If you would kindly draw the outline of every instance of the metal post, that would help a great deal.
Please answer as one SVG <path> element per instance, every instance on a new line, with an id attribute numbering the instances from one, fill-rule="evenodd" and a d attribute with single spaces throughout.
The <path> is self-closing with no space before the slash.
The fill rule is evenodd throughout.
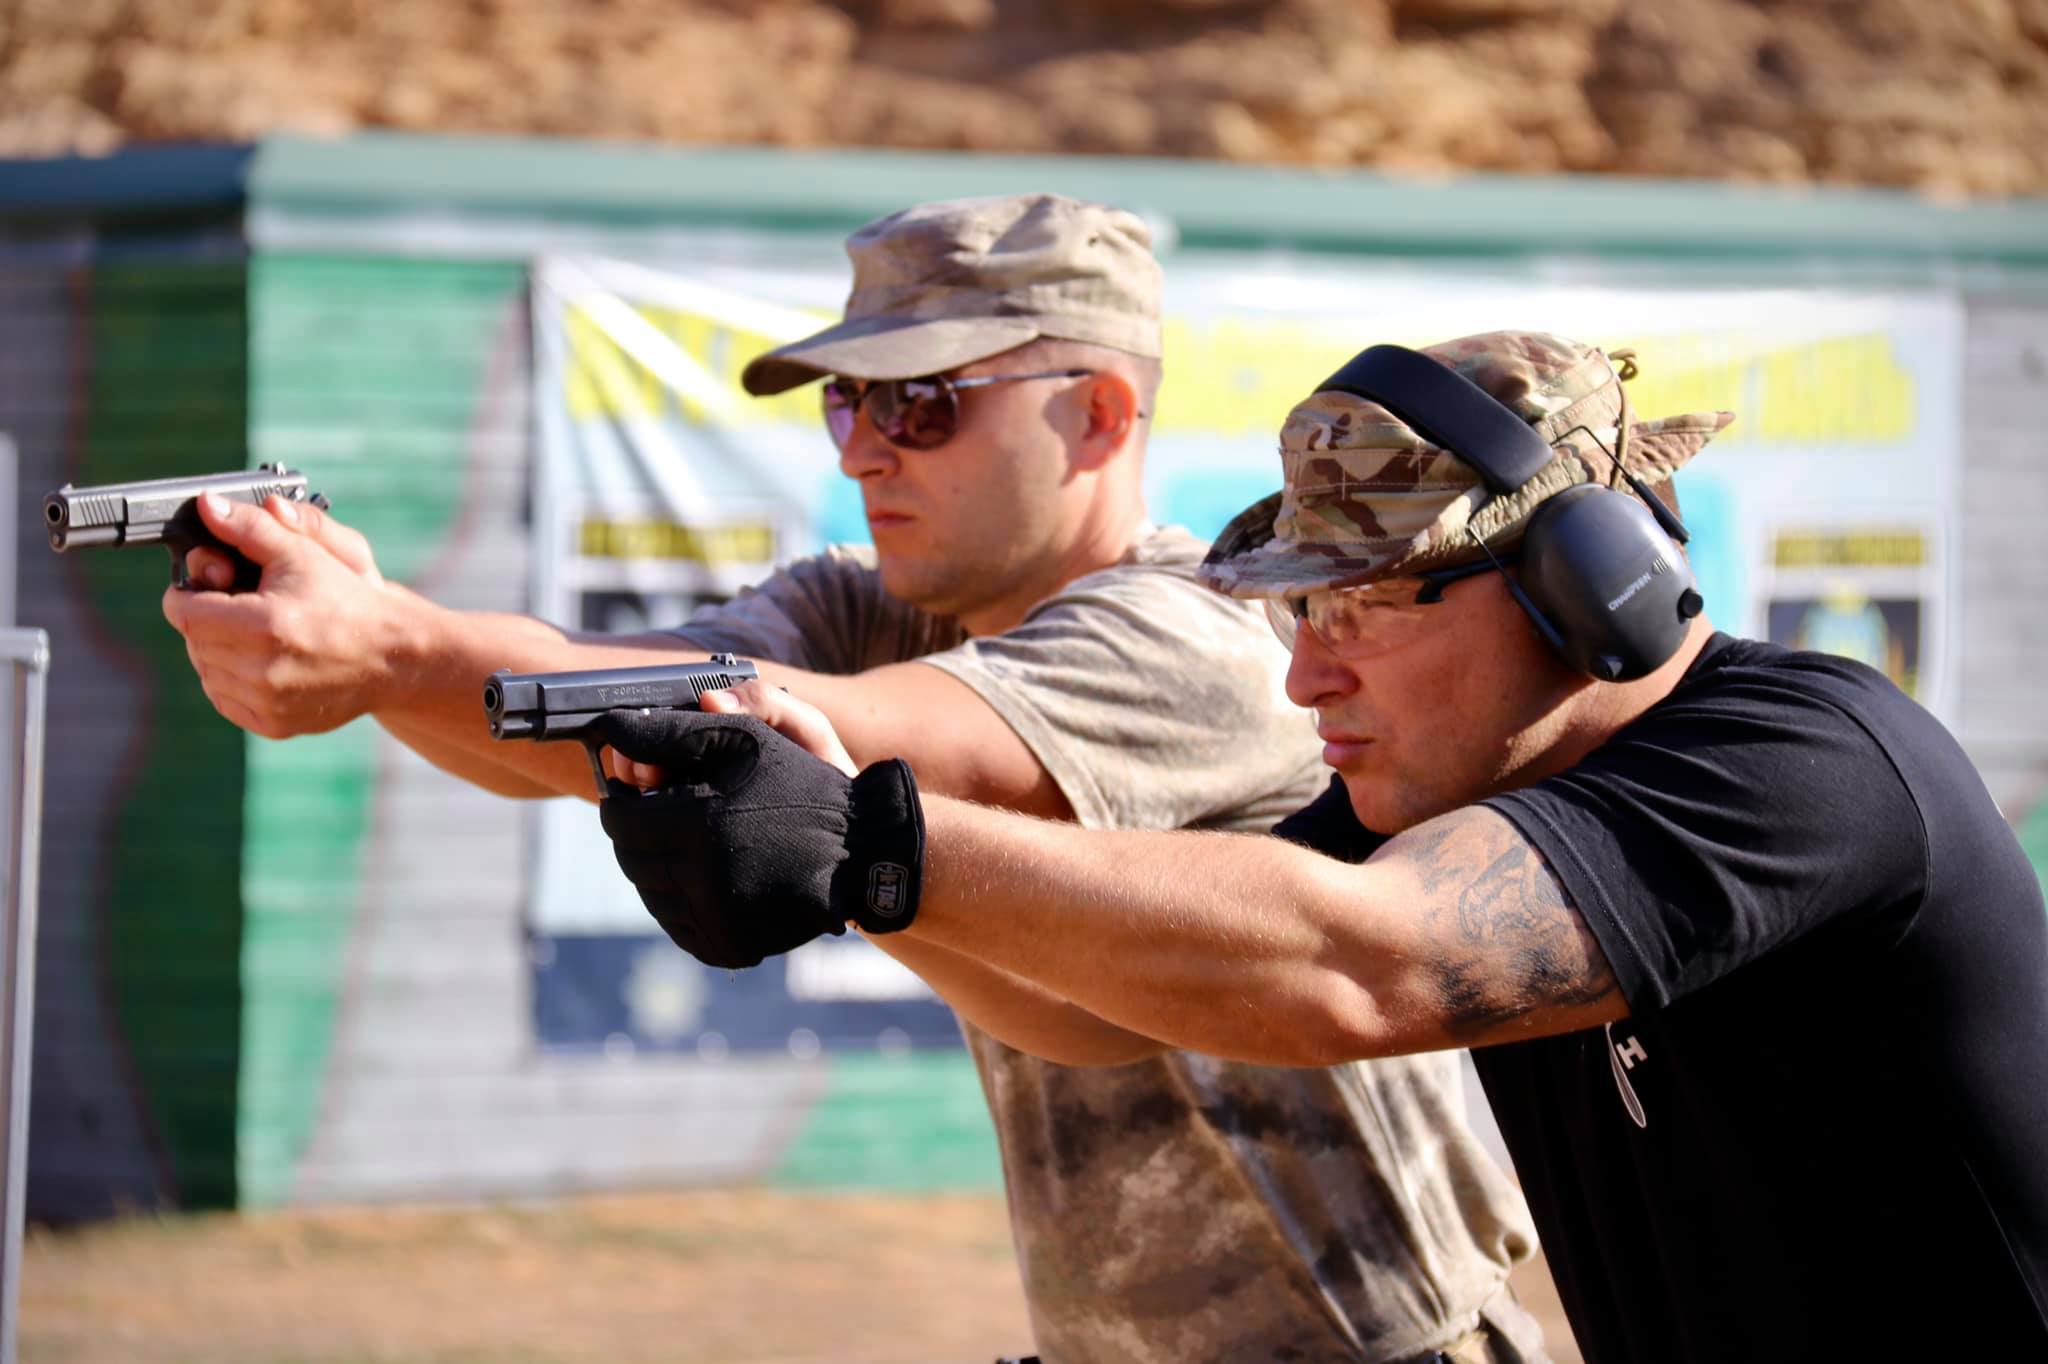
<path id="1" fill-rule="evenodd" d="M 42 629 L 0 629 L 0 663 L 8 664 L 14 696 L 8 719 L 14 757 L 10 801 L 13 817 L 4 831 L 6 857 L 0 869 L 0 1011 L 0 1143 L 0 1275 L 0 1364 L 15 1364 L 21 1254 L 24 1225 L 29 1092 L 31 1069 L 38 870 L 46 677 L 49 661 L 48 638 Z"/>
<path id="2" fill-rule="evenodd" d="M 17 525 L 19 458 L 15 441 L 7 432 L 0 432 L 0 630 L 11 629 L 18 624 L 16 613 L 18 572 Z M 0 665 L 0 773 L 15 773 L 15 734 L 8 724 L 14 714 L 15 697 L 21 686 L 17 669 Z M 0 830 L 12 829 L 11 814 L 14 788 L 0 788 Z M 5 880 L 0 878 L 0 890 L 4 890 Z"/>
<path id="3" fill-rule="evenodd" d="M 19 458 L 15 442 L 9 434 L 0 431 L 0 628 L 15 626 L 18 562 L 16 550 L 18 529 L 17 519 Z"/>

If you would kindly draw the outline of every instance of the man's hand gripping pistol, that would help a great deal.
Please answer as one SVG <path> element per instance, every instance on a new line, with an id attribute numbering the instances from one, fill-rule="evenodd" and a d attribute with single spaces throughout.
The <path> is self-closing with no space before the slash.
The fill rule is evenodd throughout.
<path id="1" fill-rule="evenodd" d="M 530 739 L 541 741 L 575 739 L 584 743 L 596 781 L 600 800 L 607 796 L 607 781 L 600 755 L 605 742 L 595 730 L 610 710 L 700 710 L 699 700 L 705 692 L 730 688 L 759 676 L 753 662 L 722 653 L 712 655 L 708 662 L 569 672 L 516 674 L 500 669 L 484 683 L 484 711 L 494 740 Z"/>
<path id="2" fill-rule="evenodd" d="M 755 678 L 756 667 L 731 655 L 714 655 L 709 663 L 555 674 L 493 674 L 485 689 L 485 709 L 495 738 L 579 739 L 590 755 L 600 792 L 599 815 L 620 867 L 653 917 L 675 943 L 707 965 L 737 971 L 853 924 L 869 934 L 901 931 L 913 922 L 922 884 L 924 825 L 912 770 L 902 759 L 886 759 L 853 774 L 800 746 L 753 715 L 703 712 L 698 697 Z M 607 742 L 628 759 L 662 768 L 670 784 L 645 793 L 606 778 L 598 755 Z"/>
<path id="3" fill-rule="evenodd" d="M 325 496 L 308 491 L 306 476 L 277 464 L 264 464 L 258 470 L 81 487 L 66 484 L 44 498 L 45 523 L 52 549 L 59 552 L 82 547 L 161 545 L 171 554 L 171 582 L 181 589 L 190 587 L 186 567 L 187 552 L 204 545 L 229 555 L 235 567 L 234 592 L 253 591 L 259 584 L 261 568 L 216 538 L 201 519 L 196 500 L 207 491 L 232 501 L 261 506 L 271 494 L 289 501 L 306 502 L 325 510 L 329 505 Z"/>

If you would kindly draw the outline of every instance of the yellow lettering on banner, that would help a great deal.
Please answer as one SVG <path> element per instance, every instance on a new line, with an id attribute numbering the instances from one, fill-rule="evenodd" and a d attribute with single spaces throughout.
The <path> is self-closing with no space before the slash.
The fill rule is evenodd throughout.
<path id="1" fill-rule="evenodd" d="M 1913 528 L 1875 528 L 1848 532 L 1808 531 L 1781 531 L 1774 539 L 1773 562 L 1777 568 L 1895 567 L 1921 567 L 1929 560 L 1925 533 Z"/>
<path id="2" fill-rule="evenodd" d="M 777 556 L 775 529 L 770 525 L 753 523 L 704 527 L 688 526 L 666 521 L 589 519 L 579 523 L 576 552 L 580 557 L 601 559 L 683 561 L 715 566 L 773 563 Z"/>
<path id="3" fill-rule="evenodd" d="M 1892 443 L 1911 438 L 1918 418 L 1915 376 L 1898 362 L 1889 335 L 1873 332 L 1784 347 L 1767 334 L 1728 330 L 1617 340 L 1636 349 L 1642 370 L 1629 386 L 1631 407 L 1642 418 L 1731 409 L 1739 418 L 1722 441 L 1757 440 L 1803 445 Z M 1166 377 L 1159 404 L 1157 431 L 1275 438 L 1288 412 L 1311 388 L 1358 350 L 1357 337 L 1326 323 L 1226 318 L 1203 323 L 1170 317 L 1166 324 Z"/>
<path id="4" fill-rule="evenodd" d="M 1757 427 L 1764 438 L 1795 443 L 1822 443 L 1852 441 L 1895 441 L 1910 435 L 1914 425 L 1915 399 L 1912 376 L 1895 362 L 1890 338 L 1880 333 L 1828 339 L 1812 346 L 1774 353 L 1766 361 L 1766 402 Z"/>
<path id="5" fill-rule="evenodd" d="M 567 309 L 561 316 L 566 362 L 563 374 L 563 401 L 572 420 L 587 420 L 601 411 L 597 382 L 592 372 L 591 339 L 585 334 L 594 329 L 587 315 L 576 309 Z"/>
<path id="6" fill-rule="evenodd" d="M 617 419 L 650 416 L 659 410 L 661 385 L 615 341 L 597 320 L 582 308 L 571 308 L 562 316 L 569 360 L 564 377 L 566 404 L 573 419 L 586 420 L 603 417 Z"/>
<path id="7" fill-rule="evenodd" d="M 1168 317 L 1163 329 L 1165 379 L 1162 385 L 1154 430 L 1257 437 L 1274 443 L 1289 411 L 1318 381 L 1332 373 L 1361 348 L 1355 336 L 1330 324 L 1308 325 L 1296 320 L 1223 318 L 1196 324 L 1182 317 Z"/>
<path id="8" fill-rule="evenodd" d="M 1643 370 L 1629 388 L 1632 409 L 1644 417 L 1717 410 L 1734 410 L 1738 420 L 1720 440 L 1725 444 L 1757 440 L 1794 445 L 1885 444 L 1909 440 L 1918 425 L 1916 376 L 1898 362 L 1890 335 L 1878 332 L 1828 338 L 1793 346 L 1773 346 L 1767 336 L 1733 332 L 1675 335 L 1632 340 Z"/>
<path id="9" fill-rule="evenodd" d="M 561 316 L 568 353 L 563 381 L 563 399 L 573 420 L 649 418 L 673 415 L 693 425 L 705 425 L 715 418 L 700 398 L 674 391 L 660 376 L 629 351 L 586 309 L 571 305 Z M 818 423 L 818 397 L 813 389 L 802 389 L 764 399 L 749 397 L 738 381 L 747 361 L 779 344 L 775 339 L 724 324 L 714 317 L 679 309 L 634 304 L 640 317 L 674 347 L 676 360 L 701 366 L 709 383 L 730 393 L 735 401 L 715 417 L 719 425 L 748 426 L 765 423 Z M 819 313 L 820 326 L 832 320 L 829 314 Z"/>
<path id="10" fill-rule="evenodd" d="M 678 310 L 648 308 L 641 311 L 686 356 L 702 364 L 723 339 L 724 330 L 701 315 Z M 693 425 L 703 425 L 711 415 L 700 398 L 679 392 L 676 396 L 684 420 Z M 720 382 L 714 372 L 712 381 Z"/>
<path id="11" fill-rule="evenodd" d="M 1629 389 L 1632 407 L 1641 418 L 1730 409 L 1739 419 L 1721 441 L 1816 445 L 1896 443 L 1911 438 L 1918 424 L 1915 375 L 1899 362 L 1888 333 L 1867 332 L 1787 346 L 1768 332 L 1716 331 L 1619 338 L 1610 344 L 1633 346 L 1642 370 Z M 1170 316 L 1165 320 L 1165 371 L 1154 428 L 1160 434 L 1191 433 L 1273 442 L 1289 410 L 1358 349 L 1361 333 L 1329 319 Z M 637 313 L 674 348 L 672 359 L 698 367 L 706 383 L 733 395 L 733 402 L 713 411 L 697 395 L 675 392 L 581 307 L 569 307 L 562 317 L 568 355 L 563 398 L 577 420 L 674 417 L 694 425 L 817 424 L 818 394 L 809 386 L 761 400 L 744 395 L 738 379 L 747 361 L 774 346 L 774 339 L 733 327 L 703 313 L 641 305 Z"/>
<path id="12" fill-rule="evenodd" d="M 1627 386 L 1632 411 L 1639 419 L 1728 409 L 1737 413 L 1737 424 L 1719 439 L 1724 443 L 1743 435 L 1755 435 L 1749 427 L 1758 402 L 1751 374 L 1758 349 L 1754 339 L 1740 332 L 1671 335 L 1611 342 L 1608 347 L 1626 345 L 1636 350 L 1641 371 Z"/>

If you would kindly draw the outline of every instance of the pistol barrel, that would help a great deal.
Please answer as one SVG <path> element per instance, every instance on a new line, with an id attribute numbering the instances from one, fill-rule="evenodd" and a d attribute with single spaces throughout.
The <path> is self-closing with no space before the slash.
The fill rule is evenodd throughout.
<path id="1" fill-rule="evenodd" d="M 728 688 L 759 676 L 755 664 L 728 654 L 715 654 L 708 662 L 568 672 L 517 674 L 502 670 L 491 675 L 482 688 L 485 714 L 493 738 L 548 740 L 582 738 L 589 725 L 613 709 L 695 709 L 704 692 Z"/>
<path id="2" fill-rule="evenodd" d="M 45 524 L 53 550 L 63 552 L 71 548 L 163 543 L 169 527 L 198 528 L 196 498 L 208 491 L 233 500 L 260 506 L 272 494 L 291 501 L 306 501 L 324 507 L 327 501 L 317 493 L 308 493 L 306 475 L 277 464 L 265 464 L 256 470 L 80 487 L 67 484 L 44 498 Z"/>
<path id="3" fill-rule="evenodd" d="M 118 545 L 127 541 L 122 528 L 115 526 L 94 526 L 78 528 L 53 529 L 50 533 L 52 547 L 59 552 L 75 547 L 90 547 L 104 545 Z"/>

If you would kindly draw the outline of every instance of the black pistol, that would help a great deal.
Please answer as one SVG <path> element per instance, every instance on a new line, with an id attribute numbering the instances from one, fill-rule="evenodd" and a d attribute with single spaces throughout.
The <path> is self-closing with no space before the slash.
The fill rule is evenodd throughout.
<path id="1" fill-rule="evenodd" d="M 186 555 L 189 550 L 203 545 L 222 550 L 232 558 L 235 570 L 233 591 L 253 591 L 261 577 L 260 568 L 211 534 L 200 517 L 196 499 L 208 491 L 230 500 L 260 506 L 270 494 L 327 509 L 327 498 L 308 491 L 306 476 L 277 464 L 263 464 L 257 470 L 81 487 L 67 484 L 44 497 L 44 517 L 52 549 L 60 553 L 80 547 L 162 545 L 170 552 L 172 584 L 187 588 Z"/>
<path id="2" fill-rule="evenodd" d="M 584 744 L 596 779 L 600 800 L 606 796 L 606 776 L 599 756 L 604 743 L 590 732 L 594 722 L 609 711 L 619 709 L 698 709 L 702 693 L 729 688 L 759 676 L 753 662 L 720 652 L 705 662 L 569 672 L 516 674 L 502 669 L 492 674 L 483 687 L 483 702 L 491 736 L 499 740 L 530 739 L 540 741 L 576 739 Z"/>

